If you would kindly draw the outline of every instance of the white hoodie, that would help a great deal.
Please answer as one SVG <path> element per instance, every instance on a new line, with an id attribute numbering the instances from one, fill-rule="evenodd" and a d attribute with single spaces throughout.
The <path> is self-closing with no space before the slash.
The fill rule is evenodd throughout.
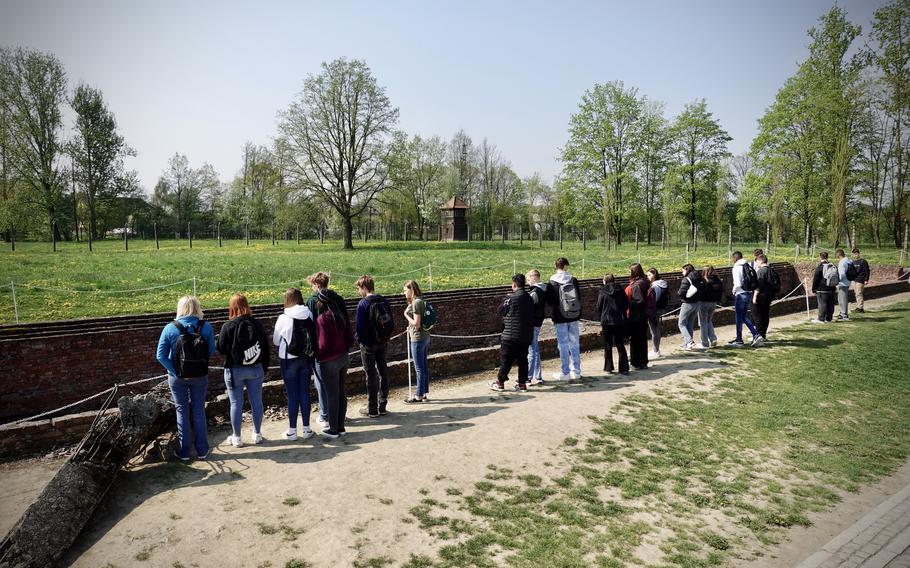
<path id="1" fill-rule="evenodd" d="M 307 306 L 302 304 L 289 307 L 284 309 L 284 313 L 279 316 L 276 322 L 273 333 L 273 344 L 278 347 L 278 354 L 280 359 L 288 359 L 297 358 L 297 356 L 286 353 L 286 347 L 290 342 L 292 338 L 293 324 L 293 319 L 304 320 L 313 317 Z"/>
<path id="2" fill-rule="evenodd" d="M 743 267 L 746 263 L 745 259 L 741 258 L 735 262 L 732 270 L 733 282 L 733 289 L 732 291 L 734 295 L 745 292 L 742 287 L 743 275 Z"/>
<path id="3" fill-rule="evenodd" d="M 550 277 L 550 280 L 559 284 L 566 284 L 572 281 L 573 275 L 568 271 L 558 270 L 554 275 Z"/>

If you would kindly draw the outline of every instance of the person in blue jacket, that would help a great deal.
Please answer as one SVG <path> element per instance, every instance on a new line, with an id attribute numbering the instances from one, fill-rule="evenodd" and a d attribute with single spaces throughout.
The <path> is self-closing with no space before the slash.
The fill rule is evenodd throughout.
<path id="1" fill-rule="evenodd" d="M 176 454 L 179 459 L 185 461 L 191 459 L 190 453 L 191 445 L 195 446 L 198 459 L 207 459 L 209 451 L 204 404 L 208 387 L 208 376 L 179 377 L 175 364 L 175 349 L 181 332 L 173 321 L 165 326 L 161 333 L 157 347 L 157 360 L 167 371 L 169 385 L 176 408 L 178 434 L 180 449 Z M 203 313 L 198 299 L 194 296 L 189 295 L 180 298 L 177 305 L 176 320 L 189 332 L 199 333 L 207 342 L 209 358 L 215 351 L 215 339 L 211 325 L 203 319 Z"/>

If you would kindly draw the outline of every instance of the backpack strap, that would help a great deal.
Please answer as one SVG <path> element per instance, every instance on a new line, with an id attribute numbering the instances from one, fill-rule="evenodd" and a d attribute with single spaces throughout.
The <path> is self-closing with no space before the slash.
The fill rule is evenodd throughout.
<path id="1" fill-rule="evenodd" d="M 174 320 L 172 323 L 181 335 L 185 335 L 187 332 L 187 328 L 181 324 L 178 320 Z"/>

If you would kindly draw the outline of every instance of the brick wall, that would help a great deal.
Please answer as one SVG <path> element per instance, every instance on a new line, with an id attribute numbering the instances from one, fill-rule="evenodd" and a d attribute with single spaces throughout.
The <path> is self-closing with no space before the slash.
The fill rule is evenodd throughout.
<path id="1" fill-rule="evenodd" d="M 155 359 L 155 350 L 161 330 L 172 318 L 171 313 L 0 326 L 0 361 L 5 371 L 2 380 L 5 386 L 0 391 L 0 421 L 33 415 L 72 403 L 117 383 L 124 383 L 158 375 L 164 372 Z M 444 335 L 481 335 L 499 332 L 502 324 L 496 308 L 511 289 L 507 286 L 428 292 L 424 297 L 436 307 L 439 317 L 433 333 Z M 476 339 L 433 338 L 430 349 L 434 353 L 497 345 L 499 337 Z M 581 280 L 583 318 L 596 319 L 594 311 L 599 279 Z M 254 307 L 254 314 L 260 318 L 269 336 L 281 308 L 278 304 Z M 783 290 L 787 292 L 797 284 L 798 276 L 789 263 L 776 265 L 782 277 Z M 396 319 L 396 333 L 404 330 L 403 310 L 406 304 L 402 295 L 389 296 Z M 206 309 L 205 314 L 217 332 L 227 317 L 226 309 Z M 664 276 L 669 285 L 671 307 L 677 304 L 676 292 L 681 276 L 677 274 Z M 402 359 L 405 355 L 405 341 L 399 338 L 390 345 L 390 359 Z M 719 272 L 729 295 L 732 288 L 730 268 L 721 268 Z M 68 410 L 74 412 L 98 408 L 98 399 Z M 217 390 L 222 380 L 220 371 L 211 371 L 211 383 Z M 217 366 L 223 363 L 217 354 L 211 364 Z M 357 300 L 348 300 L 351 315 Z M 351 366 L 360 365 L 356 355 Z M 273 378 L 278 378 L 277 371 L 271 371 Z M 278 360 L 273 347 L 273 362 Z M 618 278 L 624 284 L 628 278 Z"/>

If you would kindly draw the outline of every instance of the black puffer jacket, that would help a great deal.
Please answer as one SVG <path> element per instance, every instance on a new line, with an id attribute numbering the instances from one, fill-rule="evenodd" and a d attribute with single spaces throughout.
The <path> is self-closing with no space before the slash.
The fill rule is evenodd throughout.
<path id="1" fill-rule="evenodd" d="M 534 316 L 534 304 L 529 294 L 523 289 L 519 289 L 507 298 L 500 307 L 499 311 L 503 318 L 502 340 L 520 344 L 530 344 L 533 338 Z"/>
<path id="2" fill-rule="evenodd" d="M 627 313 L 629 306 L 629 302 L 624 290 L 622 287 L 613 283 L 600 286 L 596 308 L 602 326 L 613 326 L 624 325 L 627 321 Z"/>
<path id="3" fill-rule="evenodd" d="M 702 290 L 704 283 L 700 275 L 697 271 L 693 271 L 681 280 L 678 296 L 682 303 L 698 303 L 702 297 Z M 694 287 L 697 291 L 691 296 L 688 295 L 691 288 Z"/>

